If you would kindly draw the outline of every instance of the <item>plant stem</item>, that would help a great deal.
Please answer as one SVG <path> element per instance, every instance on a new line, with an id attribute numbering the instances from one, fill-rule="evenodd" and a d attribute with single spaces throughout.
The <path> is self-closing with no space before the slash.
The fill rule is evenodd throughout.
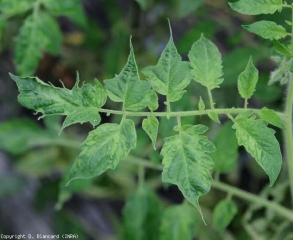
<path id="1" fill-rule="evenodd" d="M 236 196 L 250 202 L 258 204 L 268 208 L 272 210 L 287 219 L 293 222 L 293 213 L 291 210 L 284 207 L 266 199 L 254 194 L 248 192 L 218 181 L 214 180 L 211 184 L 213 188 L 223 191 L 231 195 Z M 143 159 L 138 159 L 134 157 L 135 158 L 127 158 L 126 161 L 157 170 L 163 170 L 163 166 L 159 164 L 155 164 L 150 162 Z"/>
<path id="2" fill-rule="evenodd" d="M 238 114 L 252 110 L 257 114 L 261 111 L 261 109 L 257 109 L 249 108 L 246 109 L 242 108 L 230 108 L 224 109 L 226 108 L 220 109 L 210 109 L 202 110 L 186 111 L 168 112 L 170 113 L 164 112 L 134 112 L 124 111 L 105 109 L 101 108 L 96 110 L 101 113 L 113 114 L 129 116 L 142 117 L 154 116 L 157 117 L 167 117 L 165 116 L 175 117 L 179 116 L 182 117 L 200 115 L 207 115 L 212 112 L 219 114 Z M 285 114 L 280 112 L 276 112 L 279 117 L 284 118 Z"/>
<path id="3" fill-rule="evenodd" d="M 285 128 L 283 131 L 285 147 L 285 155 L 288 162 L 288 170 L 290 186 L 291 195 L 291 199 L 293 202 L 293 145 L 292 116 L 293 96 L 293 86 L 292 79 L 289 83 L 289 84 L 286 101 L 285 104 L 285 117 L 284 122 Z M 291 45 L 293 48 L 293 37 L 291 39 Z M 292 24 L 293 22 L 293 7 L 292 9 Z M 293 24 L 291 29 L 292 35 L 293 36 Z"/>
<path id="4" fill-rule="evenodd" d="M 214 109 L 214 104 L 212 94 L 210 89 L 208 87 L 208 95 L 210 103 L 210 109 Z"/>
<path id="5" fill-rule="evenodd" d="M 245 97 L 244 108 L 247 109 L 248 103 L 248 99 L 246 98 Z"/>
<path id="6" fill-rule="evenodd" d="M 145 179 L 145 166 L 141 165 L 139 165 L 138 168 L 138 184 L 141 189 L 144 185 Z"/>
<path id="7" fill-rule="evenodd" d="M 217 181 L 213 181 L 212 183 L 212 187 L 226 192 L 238 197 L 239 197 L 250 202 L 258 204 L 268 208 L 273 211 L 293 222 L 293 212 L 288 209 L 281 206 L 273 202 L 258 196 L 242 190 Z"/>

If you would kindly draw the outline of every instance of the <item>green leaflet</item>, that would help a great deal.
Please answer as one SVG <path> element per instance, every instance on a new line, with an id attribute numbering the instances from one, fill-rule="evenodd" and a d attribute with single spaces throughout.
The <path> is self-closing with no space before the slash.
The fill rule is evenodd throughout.
<path id="1" fill-rule="evenodd" d="M 238 146 L 234 131 L 232 129 L 232 123 L 230 122 L 226 122 L 221 128 L 213 141 L 217 150 L 216 152 L 212 153 L 211 153 L 210 157 L 211 156 L 215 163 L 215 170 L 219 172 L 220 173 L 226 173 L 230 171 L 236 167 L 238 156 Z"/>
<path id="2" fill-rule="evenodd" d="M 289 34 L 286 31 L 286 29 L 280 25 L 277 25 L 275 22 L 262 20 L 249 25 L 243 25 L 241 26 L 250 32 L 258 35 L 265 39 L 269 39 L 271 40 L 276 39 L 280 39 L 285 37 Z"/>
<path id="3" fill-rule="evenodd" d="M 213 212 L 213 221 L 216 228 L 220 231 L 224 231 L 233 219 L 237 213 L 237 206 L 233 201 L 224 199 L 217 204 Z"/>
<path id="4" fill-rule="evenodd" d="M 154 96 L 154 93 L 149 82 L 147 81 L 141 81 L 138 74 L 138 71 L 135 59 L 133 47 L 130 40 L 130 52 L 127 63 L 119 75 L 116 75 L 115 78 L 106 80 L 104 81 L 106 90 L 110 99 L 115 102 L 123 102 L 123 106 L 125 110 L 136 111 L 140 110 L 146 107 L 150 104 L 150 98 Z"/>
<path id="5" fill-rule="evenodd" d="M 83 26 L 86 24 L 86 20 L 83 8 L 81 2 L 81 0 L 64 0 L 60 1 L 52 0 L 44 0 L 43 3 L 47 9 L 51 11 L 54 15 L 60 16 L 60 15 L 69 17 L 71 20 L 78 24 Z"/>
<path id="6" fill-rule="evenodd" d="M 78 87 L 79 81 L 79 76 L 77 76 L 77 81 L 72 90 L 52 86 L 43 82 L 39 79 L 34 77 L 20 77 L 10 74 L 11 77 L 16 83 L 20 92 L 18 100 L 23 106 L 41 113 L 45 116 L 50 115 L 67 115 L 61 130 L 70 125 L 79 122 L 90 121 L 93 126 L 99 125 L 100 117 L 98 111 L 105 103 L 107 96 L 102 86 L 98 80 L 95 80 L 95 85 L 84 84 L 82 87 Z"/>
<path id="7" fill-rule="evenodd" d="M 0 10 L 1 14 L 3 14 L 7 16 L 5 17 L 9 17 L 20 14 L 27 11 L 32 8 L 35 1 L 36 0 L 20 0 L 22 1 L 16 0 L 1 0 L 0 3 Z"/>
<path id="8" fill-rule="evenodd" d="M 148 1 L 146 0 L 136 0 L 136 1 L 144 11 L 147 9 L 148 5 Z"/>
<path id="9" fill-rule="evenodd" d="M 152 141 L 154 149 L 156 149 L 156 145 L 155 147 L 158 132 L 159 122 L 157 118 L 152 116 L 147 117 L 149 118 L 143 120 L 142 125 L 142 127 L 149 136 Z"/>
<path id="10" fill-rule="evenodd" d="M 247 65 L 245 70 L 239 75 L 238 80 L 238 90 L 242 98 L 246 99 L 250 99 L 255 91 L 257 89 L 255 89 L 259 76 L 259 75 L 258 71 L 254 65 L 251 57 L 250 57 Z"/>
<path id="11" fill-rule="evenodd" d="M 215 112 L 209 112 L 208 115 L 212 120 L 218 123 L 220 123 L 220 121 L 217 113 Z"/>
<path id="12" fill-rule="evenodd" d="M 223 78 L 222 65 L 221 55 L 218 49 L 211 41 L 207 39 L 202 35 L 198 41 L 193 44 L 188 56 L 190 60 L 190 65 L 192 68 L 191 72 L 193 76 L 195 81 L 201 84 L 211 90 L 217 87 L 223 82 Z"/>
<path id="13" fill-rule="evenodd" d="M 161 208 L 160 201 L 156 195 L 152 191 L 145 187 L 140 187 L 127 201 L 123 211 L 124 225 L 124 239 L 131 240 L 158 240 L 159 231 L 161 214 Z"/>
<path id="14" fill-rule="evenodd" d="M 152 94 L 150 96 L 148 108 L 152 111 L 154 111 L 158 109 L 159 105 L 158 101 L 158 97 L 157 93 L 153 90 L 152 89 Z"/>
<path id="15" fill-rule="evenodd" d="M 292 56 L 292 54 L 289 48 L 283 44 L 282 44 L 277 40 L 273 40 L 274 46 L 274 50 L 278 53 L 285 56 L 290 57 Z"/>
<path id="16" fill-rule="evenodd" d="M 177 101 L 182 98 L 183 93 L 186 92 L 183 90 L 187 87 L 191 80 L 190 75 L 190 70 L 188 62 L 182 61 L 181 57 L 178 53 L 173 41 L 172 32 L 170 26 L 170 32 L 171 36 L 169 41 L 162 53 L 160 58 L 156 66 L 151 66 L 147 67 L 142 70 L 143 74 L 146 75 L 155 90 L 161 94 L 167 96 L 167 102 L 173 102 Z"/>
<path id="17" fill-rule="evenodd" d="M 280 129 L 285 129 L 285 127 L 282 120 L 277 114 L 275 111 L 264 107 L 264 109 L 263 107 L 259 113 L 260 118 L 266 122 L 277 127 L 282 128 Z"/>
<path id="18" fill-rule="evenodd" d="M 116 124 L 105 124 L 101 125 L 97 128 L 89 133 L 88 137 L 82 145 L 82 151 L 78 157 L 75 161 L 72 167 L 70 175 L 70 181 L 74 179 L 85 179 L 101 175 L 104 172 L 108 169 L 115 169 L 121 160 L 125 159 L 130 151 L 130 150 L 135 148 L 136 144 L 136 133 L 134 124 L 132 120 L 127 119 L 123 119 L 120 125 Z"/>
<path id="19" fill-rule="evenodd" d="M 42 51 L 45 50 L 53 54 L 58 54 L 61 49 L 62 40 L 62 36 L 58 25 L 55 19 L 54 19 L 49 15 L 43 12 L 36 15 L 30 15 L 26 18 L 22 27 L 21 28 L 20 33 L 17 39 L 16 44 L 15 60 L 18 73 L 22 75 L 28 76 L 33 74 L 38 65 L 38 63 L 42 56 Z"/>
<path id="20" fill-rule="evenodd" d="M 196 230 L 198 219 L 194 209 L 190 206 L 186 204 L 182 204 L 184 205 L 171 206 L 166 209 L 162 217 L 162 221 L 160 231 L 160 236 L 159 240 L 193 240 L 196 236 Z"/>
<path id="21" fill-rule="evenodd" d="M 249 117 L 249 113 L 244 113 L 237 116 L 234 123 L 233 128 L 236 129 L 236 135 L 238 142 L 239 146 L 244 146 L 247 151 L 254 157 L 257 162 L 264 170 L 269 177 L 270 181 L 270 185 L 272 186 L 276 180 L 280 171 L 282 163 L 282 157 L 279 144 L 274 135 L 275 131 L 267 127 L 266 123 L 260 119 L 255 120 L 255 116 Z"/>
<path id="22" fill-rule="evenodd" d="M 282 9 L 282 4 L 283 4 L 282 0 L 240 0 L 240 1 L 233 3 L 229 3 L 230 7 L 234 10 L 240 13 L 245 14 L 251 15 L 266 14 L 272 14 L 277 11 L 281 11 Z"/>
<path id="23" fill-rule="evenodd" d="M 200 98 L 198 105 L 199 110 L 202 111 L 205 109 L 205 105 L 201 97 Z"/>
<path id="24" fill-rule="evenodd" d="M 210 190 L 210 183 L 212 179 L 209 170 L 213 168 L 214 164 L 212 158 L 205 153 L 210 153 L 216 150 L 214 145 L 204 136 L 200 135 L 204 133 L 209 129 L 205 126 L 201 125 L 190 126 L 192 125 L 184 125 L 179 130 L 179 134 L 174 136 L 170 137 L 164 139 L 164 145 L 161 154 L 163 157 L 163 163 L 164 167 L 162 177 L 163 182 L 175 184 L 179 187 L 185 198 L 197 208 L 201 214 L 201 209 L 198 202 L 199 197 Z"/>

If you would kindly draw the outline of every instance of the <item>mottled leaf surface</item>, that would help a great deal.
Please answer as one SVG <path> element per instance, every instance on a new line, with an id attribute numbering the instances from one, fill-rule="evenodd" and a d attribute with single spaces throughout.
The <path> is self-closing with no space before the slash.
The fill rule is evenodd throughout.
<path id="1" fill-rule="evenodd" d="M 24 76 L 28 76 L 33 74 L 36 69 L 41 58 L 44 53 L 41 52 L 45 50 L 53 54 L 58 54 L 61 49 L 62 39 L 62 35 L 60 31 L 59 27 L 55 19 L 48 14 L 42 12 L 35 15 L 29 15 L 25 20 L 21 28 L 18 36 L 16 41 L 16 45 L 15 56 L 16 66 L 18 73 Z"/>
<path id="2" fill-rule="evenodd" d="M 178 100 L 183 96 L 184 90 L 191 81 L 190 74 L 190 70 L 188 62 L 182 61 L 181 57 L 178 53 L 173 41 L 172 32 L 170 38 L 170 39 L 167 45 L 163 51 L 159 60 L 156 66 L 149 66 L 142 70 L 143 74 L 147 76 L 152 85 L 157 92 L 163 95 L 166 95 L 169 102 L 174 102 Z"/>
<path id="3" fill-rule="evenodd" d="M 273 110 L 266 108 L 262 108 L 260 112 L 259 113 L 260 118 L 266 122 L 270 124 L 280 128 L 283 129 L 285 128 L 284 124 L 282 120 L 277 113 Z"/>
<path id="4" fill-rule="evenodd" d="M 175 184 L 179 187 L 185 198 L 197 208 L 201 212 L 198 200 L 200 196 L 206 193 L 210 190 L 211 179 L 212 180 L 209 170 L 213 168 L 214 164 L 212 158 L 205 153 L 210 153 L 216 150 L 214 145 L 208 140 L 206 136 L 201 135 L 209 129 L 205 126 L 201 125 L 190 126 L 192 125 L 184 125 L 179 130 L 179 134 L 168 138 L 164 138 L 164 145 L 161 154 L 163 157 L 163 163 L 164 167 L 162 177 L 163 182 Z"/>
<path id="5" fill-rule="evenodd" d="M 242 98 L 247 99 L 251 98 L 256 89 L 256 85 L 259 77 L 259 75 L 258 71 L 254 65 L 251 56 L 250 58 L 247 65 L 245 70 L 239 75 L 238 80 L 238 90 Z"/>
<path id="6" fill-rule="evenodd" d="M 142 123 L 142 127 L 144 130 L 148 135 L 152 141 L 154 149 L 156 149 L 156 145 L 155 147 L 158 132 L 159 122 L 157 118 L 153 116 L 149 116 L 148 118 L 144 119 Z"/>
<path id="7" fill-rule="evenodd" d="M 278 53 L 282 55 L 290 57 L 292 56 L 292 52 L 291 51 L 286 45 L 281 43 L 277 40 L 275 40 L 273 41 L 274 45 L 274 50 Z"/>
<path id="8" fill-rule="evenodd" d="M 211 41 L 207 39 L 202 35 L 200 39 L 193 44 L 191 49 L 188 55 L 190 61 L 190 65 L 192 69 L 191 72 L 194 80 L 199 83 L 211 90 L 217 87 L 223 82 L 223 78 L 222 63 L 221 55 L 218 49 Z"/>
<path id="9" fill-rule="evenodd" d="M 130 54 L 127 62 L 125 66 L 121 72 L 112 79 L 104 80 L 106 90 L 110 99 L 115 102 L 122 102 L 125 110 L 136 111 L 140 110 L 150 105 L 150 98 L 154 96 L 154 92 L 151 88 L 151 84 L 147 81 L 141 81 L 139 77 L 132 44 L 130 43 Z"/>
<path id="10" fill-rule="evenodd" d="M 20 0 L 22 1 L 16 0 L 1 0 L 0 3 L 0 10 L 1 14 L 6 15 L 6 17 L 9 17 L 20 14 L 27 11 L 32 8 L 35 1 L 36 0 Z"/>
<path id="11" fill-rule="evenodd" d="M 193 240 L 196 235 L 196 229 L 198 221 L 197 215 L 192 207 L 186 204 L 183 205 L 171 206 L 167 208 L 163 214 L 162 218 L 162 222 L 160 230 L 160 236 L 159 240 Z"/>
<path id="12" fill-rule="evenodd" d="M 265 39 L 269 39 L 271 40 L 276 39 L 280 39 L 285 37 L 288 35 L 285 28 L 283 26 L 279 25 L 278 25 L 274 22 L 270 21 L 262 20 L 249 25 L 243 25 L 243 29 L 244 28 L 250 32 L 256 34 Z"/>
<path id="13" fill-rule="evenodd" d="M 160 201 L 156 195 L 152 191 L 145 187 L 139 187 L 137 191 L 127 200 L 125 207 L 123 211 L 123 223 L 124 235 L 125 239 L 130 240 L 158 240 L 159 231 L 161 214 L 161 208 Z"/>
<path id="14" fill-rule="evenodd" d="M 64 122 L 62 129 L 74 123 L 81 122 L 90 121 L 94 126 L 99 124 L 100 118 L 98 111 L 105 103 L 107 96 L 101 84 L 96 79 L 93 86 L 89 84 L 83 84 L 82 87 L 78 87 L 79 81 L 79 77 L 77 77 L 77 81 L 75 85 L 71 90 L 64 88 L 59 88 L 45 83 L 35 77 L 20 77 L 10 74 L 11 78 L 16 82 L 20 93 L 18 97 L 18 100 L 23 106 L 41 113 L 45 116 L 50 115 L 68 115 Z"/>
<path id="15" fill-rule="evenodd" d="M 244 146 L 245 148 L 252 156 L 257 162 L 264 170 L 269 177 L 270 181 L 270 185 L 273 185 L 277 178 L 281 169 L 282 161 L 282 157 L 279 144 L 277 140 L 274 135 L 275 131 L 267 127 L 267 124 L 263 120 L 259 119 L 255 120 L 255 116 L 250 117 L 250 113 L 244 113 L 237 116 L 234 123 L 233 128 L 236 129 L 236 135 L 238 142 L 239 146 Z"/>
<path id="16" fill-rule="evenodd" d="M 105 124 L 101 125 L 96 129 L 90 132 L 86 140 L 82 145 L 82 151 L 78 157 L 75 161 L 71 170 L 70 176 L 71 180 L 74 179 L 84 179 L 93 177 L 98 176 L 104 172 L 108 169 L 115 169 L 119 162 L 126 158 L 131 149 L 134 149 L 136 145 L 136 134 L 135 127 L 133 121 L 128 119 L 124 119 L 120 124 Z"/>
<path id="17" fill-rule="evenodd" d="M 211 153 L 211 157 L 212 157 L 215 163 L 215 170 L 221 173 L 226 173 L 230 171 L 236 167 L 238 156 L 238 146 L 234 131 L 233 131 L 231 122 L 226 122 L 221 128 L 213 141 L 217 150 L 216 152 Z"/>
<path id="18" fill-rule="evenodd" d="M 224 199 L 225 200 L 221 200 L 216 206 L 213 212 L 213 221 L 216 228 L 220 231 L 224 231 L 226 228 L 231 222 L 237 213 L 237 206 L 234 202 L 230 200 Z"/>
<path id="19" fill-rule="evenodd" d="M 249 15 L 268 14 L 272 14 L 277 11 L 281 11 L 282 9 L 282 4 L 283 4 L 282 0 L 240 0 L 240 1 L 233 3 L 229 3 L 232 9 L 240 13 Z"/>

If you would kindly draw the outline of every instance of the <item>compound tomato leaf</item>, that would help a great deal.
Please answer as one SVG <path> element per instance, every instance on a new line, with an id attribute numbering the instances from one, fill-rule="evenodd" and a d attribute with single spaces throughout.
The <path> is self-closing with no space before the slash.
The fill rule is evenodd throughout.
<path id="1" fill-rule="evenodd" d="M 224 231 L 226 228 L 231 222 L 237 213 L 237 206 L 233 201 L 224 199 L 226 200 L 224 200 L 220 201 L 216 206 L 213 212 L 213 221 L 216 228 L 220 231 Z"/>
<path id="2" fill-rule="evenodd" d="M 20 34 L 17 38 L 16 45 L 15 57 L 16 67 L 19 74 L 26 76 L 32 75 L 36 69 L 38 65 L 39 61 L 42 57 L 43 53 L 41 52 L 45 50 L 53 54 L 57 54 L 61 52 L 62 36 L 56 20 L 49 15 L 42 12 L 36 15 L 29 15 L 25 20 L 20 30 Z"/>
<path id="3" fill-rule="evenodd" d="M 283 26 L 279 25 L 278 26 L 275 22 L 262 20 L 249 25 L 242 25 L 242 27 L 252 33 L 256 34 L 265 39 L 271 39 L 269 40 L 277 39 L 275 40 L 280 39 L 286 37 L 288 34 Z"/>
<path id="4" fill-rule="evenodd" d="M 70 175 L 70 181 L 74 179 L 85 179 L 90 178 L 101 175 L 103 173 L 108 169 L 115 169 L 119 162 L 126 158 L 130 151 L 136 147 L 136 133 L 134 123 L 132 120 L 127 119 L 123 119 L 120 124 L 105 124 L 101 125 L 97 128 L 89 133 L 88 137 L 82 145 L 82 151 L 78 157 L 75 161 L 72 167 Z"/>
<path id="5" fill-rule="evenodd" d="M 86 24 L 86 20 L 84 11 L 80 0 L 65 0 L 59 1 L 51 0 L 47 0 L 43 2 L 44 6 L 52 13 L 55 15 L 60 16 L 66 16 L 79 25 L 83 26 Z"/>
<path id="6" fill-rule="evenodd" d="M 141 81 L 138 74 L 138 71 L 135 59 L 133 47 L 130 40 L 130 52 L 127 63 L 121 72 L 112 79 L 104 80 L 106 90 L 110 99 L 115 102 L 122 102 L 125 110 L 134 111 L 138 111 L 146 107 L 150 104 L 150 99 L 153 95 L 153 91 L 151 88 L 151 84 L 147 81 Z"/>
<path id="7" fill-rule="evenodd" d="M 277 140 L 274 135 L 275 131 L 267 127 L 267 124 L 263 120 L 259 119 L 254 119 L 255 116 L 249 117 L 244 114 L 240 114 L 235 118 L 233 127 L 236 131 L 236 135 L 238 142 L 238 146 L 244 146 L 247 151 L 254 157 L 257 162 L 264 170 L 269 177 L 271 186 L 273 185 L 277 178 L 281 169 L 282 161 L 282 157 L 279 144 Z"/>
<path id="8" fill-rule="evenodd" d="M 63 125 L 61 130 L 70 125 L 78 122 L 82 123 L 88 121 L 94 126 L 98 125 L 100 121 L 100 117 L 98 111 L 106 102 L 107 95 L 99 81 L 95 79 L 95 85 L 85 84 L 80 87 L 78 86 L 79 82 L 79 77 L 77 74 L 77 81 L 75 85 L 71 90 L 64 88 L 59 88 L 45 83 L 35 77 L 21 77 L 10 74 L 11 77 L 16 83 L 20 92 L 17 100 L 25 107 L 34 110 L 43 114 L 43 116 L 54 115 L 68 115 Z"/>
<path id="9" fill-rule="evenodd" d="M 198 218 L 195 212 L 194 208 L 186 204 L 182 204 L 184 205 L 179 205 L 168 207 L 163 214 L 161 226 L 160 231 L 160 240 L 182 240 L 180 239 L 188 240 L 193 240 L 196 236 L 196 228 L 198 224 Z"/>
<path id="10" fill-rule="evenodd" d="M 229 3 L 230 7 L 234 10 L 240 13 L 249 15 L 268 14 L 272 14 L 277 11 L 281 11 L 282 9 L 283 4 L 282 0 L 240 0 L 240 1 L 233 3 Z"/>
<path id="11" fill-rule="evenodd" d="M 221 173 L 226 173 L 230 171 L 236 167 L 238 156 L 238 146 L 234 131 L 233 131 L 231 122 L 226 122 L 221 128 L 213 141 L 217 150 L 216 152 L 212 153 L 211 154 L 211 158 L 212 157 L 215 163 L 215 170 Z"/>
<path id="12" fill-rule="evenodd" d="M 159 198 L 150 190 L 144 186 L 143 187 L 139 187 L 137 191 L 128 199 L 125 206 L 123 210 L 123 223 L 124 235 L 125 239 L 130 240 L 156 240 L 158 239 L 160 223 L 162 209 Z"/>
<path id="13" fill-rule="evenodd" d="M 144 119 L 142 123 L 142 127 L 144 130 L 148 135 L 152 141 L 153 145 L 153 148 L 156 149 L 156 145 L 155 147 L 158 132 L 159 122 L 157 118 L 153 116 L 149 116 L 148 118 Z"/>
<path id="14" fill-rule="evenodd" d="M 193 44 L 191 49 L 188 55 L 190 61 L 190 65 L 192 69 L 191 73 L 195 81 L 201 84 L 211 90 L 219 86 L 223 81 L 223 77 L 222 64 L 221 55 L 217 47 L 211 41 L 207 39 L 202 35 L 200 39 Z"/>
<path id="15" fill-rule="evenodd" d="M 263 107 L 259 113 L 260 118 L 266 122 L 277 127 L 282 128 L 280 129 L 285 129 L 285 128 L 284 124 L 282 120 L 279 116 L 275 111 L 264 107 L 264 109 Z"/>
<path id="16" fill-rule="evenodd" d="M 216 149 L 212 142 L 209 141 L 206 136 L 201 135 L 209 129 L 205 126 L 201 125 L 190 126 L 192 125 L 184 125 L 179 130 L 179 134 L 171 137 L 165 138 L 163 148 L 160 154 L 164 157 L 163 162 L 164 167 L 162 177 L 163 182 L 173 183 L 177 185 L 186 199 L 196 207 L 202 215 L 201 209 L 198 202 L 200 196 L 207 193 L 210 189 L 212 179 L 209 170 L 213 168 L 214 164 L 212 158 L 205 153 L 213 153 Z"/>
<path id="17" fill-rule="evenodd" d="M 253 57 L 250 57 L 247 65 L 245 70 L 241 73 L 240 74 L 238 78 L 238 90 L 242 98 L 246 99 L 250 99 L 255 91 L 256 90 L 256 86 L 259 76 L 258 70 L 256 68 L 253 63 L 252 58 Z"/>
<path id="18" fill-rule="evenodd" d="M 188 62 L 182 61 L 181 57 L 178 53 L 174 43 L 172 35 L 171 26 L 170 27 L 170 38 L 168 43 L 163 51 L 159 60 L 156 66 L 151 66 L 147 67 L 142 70 L 143 74 L 147 77 L 156 91 L 161 94 L 167 96 L 167 102 L 173 102 L 177 101 L 182 98 L 183 93 L 186 92 L 183 90 L 187 87 L 191 80 L 190 70 Z"/>

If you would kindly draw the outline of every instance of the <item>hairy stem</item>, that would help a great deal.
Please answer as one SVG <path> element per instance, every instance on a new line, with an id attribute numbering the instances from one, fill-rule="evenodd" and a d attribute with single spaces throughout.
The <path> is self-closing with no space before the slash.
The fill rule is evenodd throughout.
<path id="1" fill-rule="evenodd" d="M 210 89 L 208 89 L 208 94 L 210 105 L 210 109 L 214 109 L 214 104 L 212 94 Z"/>
<path id="2" fill-rule="evenodd" d="M 248 103 L 248 99 L 246 98 L 245 97 L 244 108 L 247 109 Z"/>
<path id="3" fill-rule="evenodd" d="M 293 96 L 293 84 L 290 80 L 289 84 L 286 101 L 285 104 L 285 117 L 284 122 L 285 128 L 283 131 L 285 147 L 285 152 L 286 160 L 288 161 L 288 165 L 289 179 L 290 184 L 291 198 L 293 202 L 293 141 L 292 120 L 292 116 Z M 292 26 L 291 33 L 292 31 L 291 45 L 293 48 L 293 24 Z M 293 22 L 293 7 L 292 9 L 292 24 Z"/>
<path id="4" fill-rule="evenodd" d="M 250 202 L 259 204 L 272 210 L 287 219 L 293 222 L 293 212 L 290 210 L 278 204 L 273 202 L 254 194 L 248 192 L 218 181 L 213 180 L 212 185 L 213 189 L 214 188 L 225 192 L 232 196 L 232 195 L 243 199 Z M 152 163 L 143 159 L 131 158 L 127 158 L 126 161 L 140 165 L 145 167 L 150 168 L 157 170 L 163 170 L 163 166 L 161 165 Z"/>
<path id="5" fill-rule="evenodd" d="M 249 110 L 253 110 L 257 115 L 261 110 L 260 109 L 256 109 L 248 108 L 247 109 L 241 108 L 214 109 L 198 110 L 191 111 L 187 111 L 169 112 L 170 113 L 164 112 L 134 112 L 124 111 L 105 109 L 101 108 L 96 110 L 101 113 L 113 114 L 129 116 L 144 117 L 152 116 L 159 117 L 165 117 L 169 116 L 172 117 L 176 117 L 178 116 L 183 117 L 201 115 L 206 115 L 212 112 L 214 112 L 220 115 L 223 114 L 225 115 L 229 113 L 230 114 L 239 114 L 245 112 Z M 286 116 L 285 114 L 280 112 L 276 112 L 279 117 L 283 118 Z"/>

